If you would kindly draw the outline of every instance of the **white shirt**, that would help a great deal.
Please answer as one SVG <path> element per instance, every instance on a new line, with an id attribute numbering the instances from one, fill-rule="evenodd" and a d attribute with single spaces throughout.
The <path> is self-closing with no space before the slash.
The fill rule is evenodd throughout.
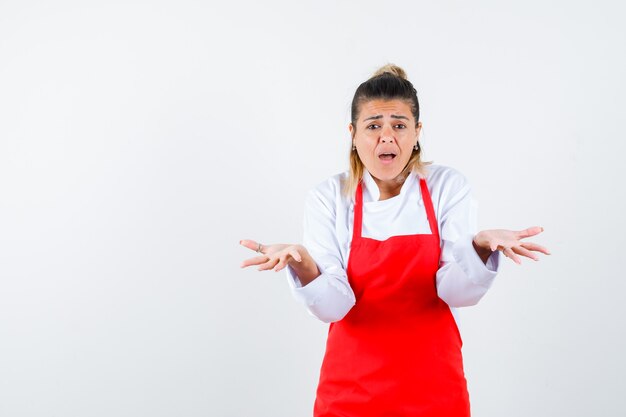
<path id="1" fill-rule="evenodd" d="M 354 200 L 342 195 L 341 183 L 348 178 L 348 171 L 335 175 L 308 191 L 305 204 L 303 242 L 322 274 L 303 287 L 294 270 L 290 266 L 286 268 L 289 286 L 295 298 L 304 303 L 310 314 L 327 323 L 341 320 L 355 304 L 355 297 L 346 273 L 352 237 L 354 210 Z M 448 304 L 458 325 L 459 321 L 457 307 L 475 305 L 487 292 L 498 271 L 500 260 L 500 252 L 495 250 L 484 264 L 473 247 L 472 240 L 477 231 L 477 205 L 471 194 L 471 190 L 466 177 L 453 168 L 433 164 L 425 167 L 425 176 L 438 224 L 442 249 L 439 268 L 436 274 L 437 295 Z M 379 189 L 371 174 L 365 169 L 363 179 L 363 195 L 362 236 L 382 241 L 394 235 L 422 234 L 431 233 L 419 185 L 419 175 L 412 173 L 408 176 L 401 188 L 400 194 L 379 202 Z"/>

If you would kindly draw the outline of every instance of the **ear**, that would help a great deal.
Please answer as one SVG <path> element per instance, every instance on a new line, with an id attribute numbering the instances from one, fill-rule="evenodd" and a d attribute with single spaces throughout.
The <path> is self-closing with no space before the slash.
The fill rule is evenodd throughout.
<path id="1" fill-rule="evenodd" d="M 351 137 L 352 138 L 354 138 L 354 128 L 352 124 L 353 123 L 351 123 L 350 122 L 348 126 Z"/>
<path id="2" fill-rule="evenodd" d="M 416 137 L 419 137 L 422 127 L 422 122 L 418 122 L 417 124 L 416 131 Z"/>

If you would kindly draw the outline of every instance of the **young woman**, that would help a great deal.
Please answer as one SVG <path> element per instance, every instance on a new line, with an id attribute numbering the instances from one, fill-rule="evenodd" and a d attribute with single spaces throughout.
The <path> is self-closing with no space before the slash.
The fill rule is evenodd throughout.
<path id="1" fill-rule="evenodd" d="M 461 351 L 462 341 L 456 322 L 456 308 L 476 304 L 487 291 L 497 273 L 501 252 L 519 264 L 521 255 L 538 261 L 536 252 L 549 253 L 545 247 L 521 240 L 542 232 L 541 226 L 519 231 L 499 229 L 476 232 L 476 217 L 469 186 L 464 176 L 453 168 L 421 162 L 419 136 L 422 127 L 416 91 L 403 70 L 395 65 L 385 65 L 357 88 L 352 103 L 350 169 L 321 183 L 309 192 L 306 202 L 303 244 L 264 244 L 251 240 L 242 240 L 241 244 L 260 254 L 243 262 L 242 267 L 257 265 L 259 270 L 286 270 L 294 296 L 305 304 L 309 312 L 330 325 L 314 408 L 314 417 L 331 416 L 437 416 L 458 417 L 471 415 Z"/>

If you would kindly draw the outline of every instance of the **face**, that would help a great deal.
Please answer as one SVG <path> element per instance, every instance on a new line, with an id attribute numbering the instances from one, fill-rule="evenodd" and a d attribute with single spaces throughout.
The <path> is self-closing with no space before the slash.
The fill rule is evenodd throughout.
<path id="1" fill-rule="evenodd" d="M 372 176 L 382 181 L 390 181 L 396 178 L 402 171 L 408 162 L 418 138 L 421 127 L 421 122 L 416 126 L 409 104 L 401 100 L 372 100 L 361 105 L 360 112 L 355 131 L 354 126 L 350 124 L 349 129 L 359 157 Z"/>

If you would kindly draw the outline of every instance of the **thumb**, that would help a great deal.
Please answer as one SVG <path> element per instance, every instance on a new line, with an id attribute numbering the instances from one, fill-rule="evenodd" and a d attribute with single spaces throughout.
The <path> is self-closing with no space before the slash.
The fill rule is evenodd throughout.
<path id="1" fill-rule="evenodd" d="M 300 262 L 302 261 L 302 257 L 301 256 L 297 250 L 293 250 L 289 252 L 293 258 L 294 259 L 298 262 Z"/>

